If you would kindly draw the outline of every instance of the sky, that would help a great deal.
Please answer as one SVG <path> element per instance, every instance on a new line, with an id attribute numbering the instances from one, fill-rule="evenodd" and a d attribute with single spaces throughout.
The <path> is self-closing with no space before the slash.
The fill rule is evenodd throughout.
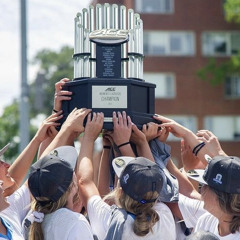
<path id="1" fill-rule="evenodd" d="M 91 0 L 26 0 L 27 6 L 27 26 L 28 30 L 27 43 L 27 51 L 28 62 L 31 63 L 36 53 L 44 48 L 47 48 L 53 50 L 59 50 L 64 45 L 68 45 L 73 47 L 74 39 L 74 18 L 77 13 L 90 4 Z M 5 107 L 11 104 L 14 98 L 19 98 L 20 94 L 21 77 L 20 46 L 20 6 L 21 0 L 0 0 L 1 19 L 0 24 L 0 70 L 1 74 L 0 87 L 0 117 Z M 28 64 L 28 83 L 32 82 L 35 79 L 38 69 L 36 65 Z"/>

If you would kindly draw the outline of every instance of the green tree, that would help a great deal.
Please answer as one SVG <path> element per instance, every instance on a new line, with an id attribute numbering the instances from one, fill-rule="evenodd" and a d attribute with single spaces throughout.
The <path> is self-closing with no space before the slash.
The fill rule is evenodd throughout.
<path id="1" fill-rule="evenodd" d="M 31 124 L 33 118 L 40 114 L 50 115 L 53 107 L 53 103 L 55 88 L 55 83 L 64 77 L 73 78 L 73 63 L 72 59 L 73 49 L 70 47 L 65 46 L 60 49 L 59 53 L 51 50 L 44 49 L 37 53 L 35 59 L 34 57 L 33 64 L 39 65 L 39 71 L 44 74 L 46 80 L 43 85 L 44 99 L 44 104 L 42 109 L 38 110 L 34 109 L 34 105 L 35 98 L 36 92 L 40 89 L 36 89 L 36 84 L 34 81 L 30 86 L 30 139 L 32 138 L 37 130 L 36 127 Z M 10 148 L 3 156 L 8 160 L 12 160 L 17 157 L 18 153 L 19 145 L 19 102 L 15 99 L 9 106 L 5 107 L 4 111 L 0 118 L 0 148 L 1 148 L 10 142 L 11 143 Z"/>
<path id="2" fill-rule="evenodd" d="M 44 49 L 37 53 L 36 57 L 34 59 L 33 63 L 38 64 L 40 68 L 39 71 L 45 75 L 46 82 L 43 86 L 44 98 L 44 106 L 42 110 L 41 108 L 41 113 L 45 113 L 48 116 L 51 112 L 53 107 L 53 103 L 55 87 L 55 83 L 61 79 L 65 77 L 72 79 L 73 77 L 73 62 L 72 58 L 73 52 L 73 48 L 67 46 L 63 46 L 58 53 L 52 50 Z M 34 116 L 40 111 L 35 109 L 34 110 L 34 106 L 33 102 L 35 98 L 36 93 L 34 90 L 36 89 L 35 85 L 35 81 L 30 87 L 31 91 L 30 100 L 32 108 L 31 112 Z"/>
<path id="3" fill-rule="evenodd" d="M 207 64 L 201 69 L 197 72 L 197 74 L 202 80 L 209 81 L 211 85 L 218 85 L 222 83 L 223 83 L 227 76 L 240 73 L 240 50 L 237 55 L 232 56 L 230 59 L 220 63 L 217 62 L 215 58 L 210 58 Z M 224 4 L 225 16 L 226 21 L 235 23 L 240 24 L 240 0 L 226 0 Z"/>

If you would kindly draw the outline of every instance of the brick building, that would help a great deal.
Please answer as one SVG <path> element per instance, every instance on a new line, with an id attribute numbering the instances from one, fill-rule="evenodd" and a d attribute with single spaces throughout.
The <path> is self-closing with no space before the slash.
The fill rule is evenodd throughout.
<path id="1" fill-rule="evenodd" d="M 223 1 L 219 0 L 210 1 L 208 0 L 183 0 L 179 1 L 175 0 L 120 0 L 116 1 L 112 0 L 107 2 L 111 4 L 115 3 L 122 4 L 140 14 L 144 24 L 144 79 L 157 85 L 155 93 L 156 100 L 155 107 L 156 113 L 170 117 L 181 123 L 195 132 L 199 129 L 207 129 L 212 131 L 219 139 L 224 150 L 230 155 L 235 155 L 240 156 L 240 78 L 236 76 L 230 76 L 221 86 L 213 87 L 207 82 L 201 80 L 197 77 L 196 72 L 207 63 L 210 57 L 214 57 L 219 62 L 229 59 L 231 55 L 236 53 L 240 47 L 240 27 L 234 24 L 227 23 L 224 18 Z M 180 158 L 180 141 L 170 136 L 173 157 Z M 104 3 L 105 1 L 99 0 L 94 3 Z"/>

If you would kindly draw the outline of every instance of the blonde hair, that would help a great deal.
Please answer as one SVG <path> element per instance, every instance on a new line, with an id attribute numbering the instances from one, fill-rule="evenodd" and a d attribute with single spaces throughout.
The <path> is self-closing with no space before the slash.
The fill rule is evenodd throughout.
<path id="1" fill-rule="evenodd" d="M 151 208 L 154 206 L 155 202 L 147 203 L 143 204 L 136 201 L 123 192 L 121 188 L 117 187 L 109 194 L 103 199 L 107 201 L 113 201 L 120 207 L 121 207 L 128 212 L 134 214 L 136 217 L 133 224 L 133 232 L 138 236 L 144 236 L 148 234 L 150 232 L 152 232 L 152 229 L 156 222 L 158 222 L 160 218 L 156 211 Z M 142 197 L 147 200 L 154 199 L 158 197 L 159 193 L 155 192 L 148 192 Z"/>
<path id="2" fill-rule="evenodd" d="M 33 200 L 32 205 L 31 207 L 33 211 L 42 212 L 40 213 L 48 214 L 53 212 L 61 208 L 63 208 L 67 205 L 67 201 L 69 193 L 74 185 L 72 181 L 67 191 L 60 197 L 58 201 L 54 202 L 45 197 L 39 197 L 36 201 L 36 199 Z M 30 227 L 29 236 L 28 240 L 42 240 L 44 239 L 42 227 L 41 223 L 35 222 L 33 222 Z M 47 204 L 43 204 L 43 202 L 45 203 Z"/>
<path id="3" fill-rule="evenodd" d="M 229 223 L 229 229 L 232 234 L 233 234 L 240 231 L 240 194 L 233 194 L 222 192 L 219 191 L 210 187 L 210 188 L 217 196 L 217 197 L 220 207 L 225 213 L 230 214 L 232 215 L 232 219 Z"/>

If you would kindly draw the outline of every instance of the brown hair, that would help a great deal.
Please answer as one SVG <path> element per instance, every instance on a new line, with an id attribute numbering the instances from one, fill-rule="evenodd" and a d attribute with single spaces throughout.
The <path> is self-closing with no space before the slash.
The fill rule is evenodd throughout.
<path id="1" fill-rule="evenodd" d="M 156 202 L 142 204 L 134 200 L 122 191 L 122 189 L 118 186 L 109 194 L 104 198 L 107 202 L 111 201 L 111 203 L 114 197 L 114 199 L 116 204 L 120 207 L 121 207 L 128 212 L 134 214 L 136 217 L 134 221 L 133 228 L 134 233 L 138 236 L 144 236 L 148 234 L 152 229 L 156 222 L 160 220 L 159 216 L 156 211 L 152 208 L 155 203 Z M 158 197 L 159 193 L 155 192 L 149 192 L 144 195 L 144 199 L 148 200 L 152 199 L 156 199 Z"/>
<path id="2" fill-rule="evenodd" d="M 220 207 L 224 212 L 232 215 L 232 221 L 229 222 L 229 229 L 232 234 L 239 231 L 240 225 L 240 194 L 233 194 L 222 192 L 219 191 L 210 187 L 210 188 L 217 196 L 219 203 Z"/>
<path id="3" fill-rule="evenodd" d="M 48 214 L 53 212 L 57 210 L 66 206 L 69 193 L 74 185 L 72 181 L 67 191 L 63 194 L 57 202 L 49 201 L 49 199 L 44 197 L 39 198 L 36 200 L 34 199 L 32 203 L 32 207 L 31 207 L 33 211 L 42 212 L 40 213 Z M 42 240 L 44 239 L 43 232 L 42 228 L 41 223 L 35 222 L 33 222 L 30 227 L 29 236 L 28 240 Z M 42 202 L 46 202 L 48 201 L 50 202 L 43 205 Z"/>

